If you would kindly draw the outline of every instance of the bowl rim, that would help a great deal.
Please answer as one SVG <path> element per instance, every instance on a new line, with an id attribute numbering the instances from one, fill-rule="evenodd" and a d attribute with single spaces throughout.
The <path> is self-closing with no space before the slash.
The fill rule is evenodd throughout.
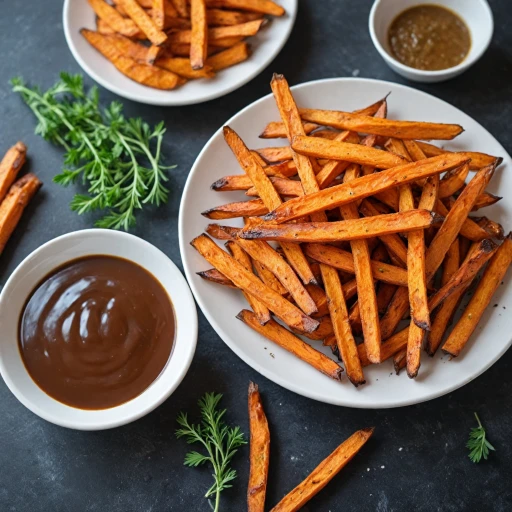
<path id="1" fill-rule="evenodd" d="M 219 91 L 214 92 L 207 94 L 203 97 L 197 98 L 192 97 L 188 99 L 178 100 L 174 99 L 171 91 L 163 91 L 169 93 L 169 100 L 148 97 L 142 99 L 138 94 L 127 91 L 104 78 L 93 70 L 82 56 L 74 44 L 68 22 L 69 12 L 72 1 L 78 0 L 64 0 L 62 22 L 66 43 L 76 61 L 85 73 L 100 85 L 111 92 L 119 96 L 132 101 L 143 104 L 168 107 L 192 105 L 204 103 L 227 95 L 245 85 L 265 70 L 279 54 L 288 41 L 296 21 L 298 6 L 298 0 L 292 0 L 294 8 L 287 13 L 290 19 L 283 37 L 280 41 L 267 56 L 263 64 L 256 67 L 237 81 Z"/>
<path id="2" fill-rule="evenodd" d="M 494 31 L 494 20 L 491 8 L 487 0 L 478 0 L 480 4 L 486 11 L 489 17 L 490 25 L 487 36 L 480 48 L 476 51 L 472 57 L 468 55 L 460 64 L 445 69 L 437 70 L 422 70 L 408 66 L 400 62 L 385 49 L 381 43 L 375 31 L 376 14 L 378 6 L 385 0 L 375 0 L 370 11 L 369 20 L 369 30 L 372 42 L 379 53 L 384 60 L 399 69 L 404 73 L 424 78 L 431 78 L 442 77 L 448 75 L 455 75 L 463 71 L 471 66 L 478 61 L 488 48 L 492 39 Z M 444 0 L 434 0 L 431 2 L 426 2 L 419 0 L 417 4 L 428 3 L 444 5 Z"/>
<path id="3" fill-rule="evenodd" d="M 193 359 L 197 344 L 198 324 L 197 311 L 192 293 L 184 276 L 172 260 L 162 251 L 152 244 L 141 238 L 129 233 L 96 228 L 91 228 L 63 234 L 44 243 L 29 254 L 22 260 L 9 277 L 0 294 L 0 319 L 3 304 L 7 296 L 26 268 L 36 258 L 53 246 L 63 241 L 97 235 L 128 239 L 130 244 L 136 244 L 144 251 L 151 251 L 162 256 L 167 265 L 171 268 L 175 279 L 172 290 L 162 285 L 169 296 L 176 315 L 176 324 L 179 322 L 175 305 L 178 301 L 173 298 L 179 296 L 179 303 L 188 311 L 187 319 L 182 321 L 183 328 L 177 329 L 173 349 L 173 353 L 178 343 L 184 347 L 183 359 L 177 370 L 167 377 L 165 389 L 155 394 L 152 385 L 163 376 L 168 366 L 167 364 L 154 382 L 134 399 L 117 406 L 106 409 L 90 410 L 75 408 L 59 401 L 48 395 L 50 399 L 72 412 L 80 411 L 81 416 L 90 414 L 90 419 L 86 422 L 72 414 L 66 417 L 49 411 L 27 396 L 10 376 L 1 350 L 0 353 L 0 374 L 8 388 L 19 401 L 32 412 L 47 421 L 66 428 L 88 431 L 103 430 L 114 428 L 130 423 L 146 415 L 164 402 L 177 388 L 187 373 Z M 117 418 L 107 419 L 93 417 L 105 411 L 113 416 L 112 412 L 146 395 L 147 400 L 132 411 L 125 411 Z M 139 265 L 161 282 L 157 274 L 142 264 L 137 262 L 129 255 L 120 256 Z M 93 254 L 85 250 L 81 256 Z M 100 254 L 100 250 L 93 253 Z"/>

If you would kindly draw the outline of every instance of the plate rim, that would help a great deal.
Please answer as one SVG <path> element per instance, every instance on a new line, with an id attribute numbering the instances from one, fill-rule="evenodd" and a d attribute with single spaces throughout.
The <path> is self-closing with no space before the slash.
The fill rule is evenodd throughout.
<path id="1" fill-rule="evenodd" d="M 170 99 L 166 100 L 146 98 L 143 99 L 139 96 L 126 91 L 105 79 L 93 70 L 81 56 L 73 41 L 68 21 L 71 2 L 76 0 L 64 0 L 62 21 L 66 43 L 74 58 L 84 72 L 92 79 L 109 91 L 119 96 L 132 101 L 143 104 L 168 107 L 175 106 L 184 106 L 204 103 L 224 96 L 244 86 L 267 68 L 279 54 L 287 42 L 295 25 L 298 8 L 298 0 L 291 0 L 293 3 L 293 11 L 289 11 L 289 22 L 286 28 L 285 34 L 281 41 L 274 48 L 272 52 L 268 53 L 263 63 L 246 75 L 241 75 L 241 79 L 223 89 L 200 98 L 194 98 L 178 100 L 172 98 L 172 91 L 168 91 Z"/>
<path id="2" fill-rule="evenodd" d="M 512 336 L 489 362 L 478 371 L 455 383 L 441 390 L 428 393 L 419 399 L 387 400 L 376 403 L 370 403 L 358 404 L 357 402 L 345 399 L 336 400 L 308 390 L 300 391 L 274 371 L 262 366 L 253 359 L 247 360 L 243 351 L 236 344 L 225 340 L 231 338 L 218 323 L 205 305 L 192 277 L 194 273 L 190 267 L 185 255 L 184 246 L 190 242 L 184 239 L 185 204 L 191 185 L 191 178 L 197 170 L 199 162 L 217 137 L 222 133 L 223 126 L 231 124 L 240 117 L 248 110 L 262 103 L 272 96 L 271 92 L 248 105 L 235 114 L 225 122 L 213 133 L 196 158 L 191 168 L 184 186 L 180 203 L 178 223 L 179 245 L 184 271 L 191 290 L 198 305 L 211 326 L 222 341 L 246 364 L 271 381 L 296 394 L 328 404 L 359 409 L 386 409 L 410 406 L 432 400 L 448 394 L 462 387 L 479 377 L 501 358 L 512 345 Z M 363 82 L 389 85 L 394 88 L 411 90 L 417 93 L 431 97 L 466 116 L 488 133 L 496 142 L 502 151 L 502 154 L 512 160 L 509 154 L 496 137 L 479 122 L 457 107 L 440 98 L 418 89 L 405 85 L 378 79 L 354 77 L 334 77 L 303 82 L 290 87 L 292 91 L 318 84 L 333 82 Z"/>

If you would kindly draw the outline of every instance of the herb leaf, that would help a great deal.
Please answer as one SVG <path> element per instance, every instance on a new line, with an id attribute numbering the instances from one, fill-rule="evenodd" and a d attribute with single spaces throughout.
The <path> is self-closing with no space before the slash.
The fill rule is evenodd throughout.
<path id="1" fill-rule="evenodd" d="M 214 483 L 206 493 L 205 498 L 215 498 L 214 511 L 218 512 L 220 504 L 220 493 L 225 489 L 232 487 L 232 482 L 237 476 L 236 471 L 228 466 L 241 445 L 247 444 L 243 434 L 238 426 L 233 428 L 226 425 L 224 421 L 226 410 L 219 410 L 218 406 L 223 394 L 206 393 L 198 402 L 201 413 L 201 423 L 196 425 L 189 422 L 187 415 L 183 412 L 178 415 L 177 421 L 181 428 L 176 431 L 176 437 L 185 439 L 188 444 L 201 443 L 207 454 L 202 454 L 196 451 L 189 452 L 185 457 L 184 464 L 191 467 L 196 467 L 210 462 L 214 470 Z"/>
<path id="2" fill-rule="evenodd" d="M 66 151 L 64 158 L 65 168 L 53 181 L 65 187 L 73 184 L 80 178 L 87 187 L 87 194 L 77 194 L 71 202 L 71 209 L 79 214 L 106 209 L 106 214 L 95 223 L 98 227 L 128 230 L 135 222 L 136 211 L 142 209 L 145 203 L 158 206 L 167 201 L 168 195 L 166 171 L 175 167 L 167 167 L 162 164 L 161 148 L 165 129 L 163 122 L 152 128 L 139 118 L 125 119 L 121 103 L 114 101 L 105 109 L 100 109 L 98 89 L 92 86 L 86 93 L 82 76 L 61 73 L 59 81 L 44 92 L 38 87 L 27 87 L 21 78 L 11 80 L 13 91 L 18 92 L 37 118 L 35 133 L 41 135 L 45 140 L 63 147 Z"/>
<path id="3" fill-rule="evenodd" d="M 486 439 L 486 432 L 477 414 L 474 413 L 476 419 L 478 423 L 478 427 L 471 429 L 469 439 L 466 445 L 470 451 L 469 456 L 472 462 L 477 463 L 482 459 L 487 460 L 490 451 L 495 451 L 495 449 L 491 443 Z"/>

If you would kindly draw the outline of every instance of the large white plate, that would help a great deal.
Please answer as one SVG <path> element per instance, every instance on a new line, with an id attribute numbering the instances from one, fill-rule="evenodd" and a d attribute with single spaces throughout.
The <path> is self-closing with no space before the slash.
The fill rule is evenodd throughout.
<path id="1" fill-rule="evenodd" d="M 271 380 L 299 394 L 328 403 L 361 408 L 383 408 L 410 405 L 434 398 L 454 390 L 471 381 L 492 365 L 510 347 L 512 328 L 512 283 L 507 279 L 491 302 L 500 306 L 488 308 L 470 342 L 461 356 L 453 360 L 439 354 L 433 359 L 423 355 L 419 377 L 412 382 L 404 373 L 396 377 L 390 361 L 364 369 L 368 383 L 356 389 L 346 379 L 341 383 L 330 380 L 284 350 L 263 338 L 234 317 L 240 310 L 247 307 L 241 293 L 202 280 L 196 273 L 210 266 L 188 243 L 203 231 L 208 222 L 200 213 L 208 208 L 230 201 L 242 200 L 245 196 L 241 193 L 229 192 L 220 193 L 210 190 L 209 185 L 221 176 L 241 173 L 237 162 L 225 143 L 220 129 L 206 145 L 196 160 L 186 184 L 180 208 L 179 229 L 180 247 L 186 275 L 197 302 L 214 329 L 230 348 L 248 364 Z M 504 157 L 504 162 L 497 172 L 489 188 L 489 192 L 498 193 L 512 190 L 512 161 L 498 141 L 478 123 L 456 108 L 432 96 L 408 87 L 382 81 L 362 79 L 332 79 L 306 83 L 293 88 L 294 96 L 299 106 L 310 108 L 352 110 L 372 103 L 390 92 L 389 103 L 389 118 L 460 123 L 466 131 L 454 141 L 444 144 L 449 149 L 473 149 Z M 273 98 L 269 95 L 251 104 L 227 122 L 253 148 L 274 144 L 258 138 L 258 134 L 268 121 L 280 119 Z M 510 227 L 512 204 L 506 198 L 484 213 Z M 234 219 L 224 224 L 241 226 Z M 311 342 L 319 349 L 320 342 Z"/>
<path id="2" fill-rule="evenodd" d="M 87 0 L 64 0 L 63 23 L 66 40 L 73 55 L 84 71 L 99 84 L 120 96 L 142 103 L 166 106 L 176 106 L 200 103 L 214 99 L 227 94 L 249 82 L 265 68 L 277 55 L 283 47 L 291 32 L 296 16 L 298 0 L 276 0 L 287 11 L 283 17 L 270 17 L 270 23 L 262 29 L 258 35 L 248 39 L 252 50 L 252 55 L 248 60 L 218 73 L 213 79 L 192 80 L 175 90 L 163 91 L 141 85 L 124 76 L 105 58 L 91 46 L 79 33 L 81 28 L 96 29 L 95 15 Z"/>

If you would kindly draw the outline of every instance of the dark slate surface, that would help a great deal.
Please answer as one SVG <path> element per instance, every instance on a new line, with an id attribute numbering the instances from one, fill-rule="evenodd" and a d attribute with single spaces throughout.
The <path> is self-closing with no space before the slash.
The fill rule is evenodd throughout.
<path id="1" fill-rule="evenodd" d="M 272 505 L 298 482 L 343 439 L 360 427 L 376 425 L 376 433 L 364 450 L 306 509 L 312 511 L 424 511 L 511 510 L 512 356 L 510 351 L 482 376 L 459 391 L 435 401 L 396 410 L 372 411 L 354 410 L 317 403 L 284 390 L 250 369 L 224 345 L 200 314 L 199 345 L 191 369 L 176 393 L 156 411 L 131 425 L 105 432 L 89 433 L 75 432 L 54 426 L 29 413 L 0 382 L 0 511 L 91 511 L 129 512 L 210 510 L 202 495 L 210 484 L 210 472 L 182 467 L 186 446 L 174 439 L 175 417 L 181 409 L 194 409 L 197 398 L 207 390 L 223 392 L 230 419 L 247 431 L 246 391 L 249 378 L 260 384 L 272 430 L 272 453 L 268 505 Z M 180 194 L 194 158 L 217 127 L 239 110 L 267 93 L 272 71 L 284 73 L 292 85 L 317 78 L 355 75 L 405 82 L 388 69 L 371 44 L 366 25 L 372 0 L 300 0 L 298 19 L 291 38 L 278 58 L 248 85 L 223 98 L 201 105 L 179 108 L 148 107 L 125 101 L 127 115 L 140 115 L 152 123 L 164 118 L 168 128 L 164 150 L 179 167 L 171 176 L 172 195 L 168 206 L 141 219 L 135 232 L 156 245 L 181 266 L 178 245 L 177 223 Z M 91 226 L 93 218 L 79 218 L 67 209 L 72 192 L 52 184 L 51 178 L 62 166 L 62 152 L 33 134 L 34 118 L 9 89 L 8 78 L 21 73 L 27 81 L 49 87 L 61 70 L 80 71 L 66 46 L 61 23 L 62 0 L 2 2 L 0 21 L 0 147 L 2 151 L 20 138 L 29 145 L 30 168 L 44 180 L 45 186 L 30 207 L 0 260 L 0 285 L 4 283 L 17 264 L 35 248 L 58 235 Z M 483 59 L 464 75 L 448 83 L 419 87 L 456 105 L 484 125 L 512 152 L 510 85 L 512 77 L 512 11 L 508 0 L 493 0 L 492 5 L 496 23 L 495 38 Z M 469 428 L 474 425 L 473 411 L 479 411 L 497 451 L 488 462 L 476 466 L 467 459 L 465 444 Z M 235 488 L 223 494 L 223 510 L 244 510 L 248 467 L 246 450 L 234 461 L 241 474 Z M 104 102 L 114 98 L 109 92 L 101 91 Z"/>

